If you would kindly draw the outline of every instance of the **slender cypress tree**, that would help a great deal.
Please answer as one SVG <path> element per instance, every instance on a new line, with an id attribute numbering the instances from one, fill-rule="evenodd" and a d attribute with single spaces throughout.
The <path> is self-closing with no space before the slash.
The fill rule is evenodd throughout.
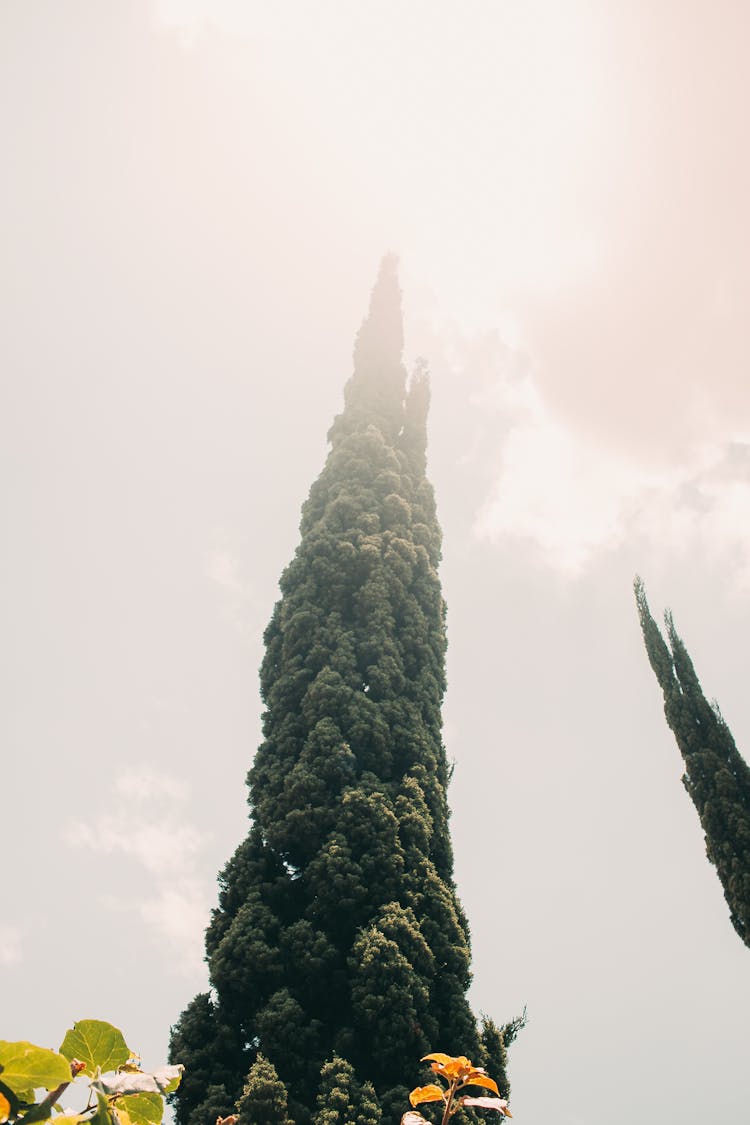
<path id="1" fill-rule="evenodd" d="M 635 582 L 636 600 L 648 657 L 663 692 L 666 719 L 674 734 L 685 764 L 683 783 L 697 809 L 704 832 L 708 858 L 716 868 L 730 912 L 731 923 L 744 943 L 750 947 L 750 768 L 738 752 L 732 735 L 717 706 L 706 700 L 691 660 L 668 612 L 665 617 L 668 646 L 651 615 L 642 582 L 638 577 Z"/>
<path id="2" fill-rule="evenodd" d="M 445 609 L 437 573 L 441 544 L 432 488 L 425 475 L 428 380 L 421 365 L 406 387 L 400 295 L 394 258 L 383 260 L 367 316 L 356 338 L 353 373 L 345 388 L 345 406 L 329 430 L 330 454 L 302 510 L 300 547 L 280 579 L 281 596 L 265 634 L 266 651 L 261 670 L 264 738 L 248 776 L 252 827 L 221 875 L 219 901 L 205 938 L 213 994 L 195 997 L 173 1030 L 171 1056 L 187 1066 L 177 1099 L 178 1125 L 203 1125 L 201 1082 L 224 1085 L 228 1113 L 258 1052 L 271 1061 L 289 1093 L 289 1116 L 301 1124 L 322 1111 L 316 1097 L 344 1073 L 372 1093 L 367 1114 L 400 1115 L 420 1057 L 431 1049 L 466 1055 L 490 1068 L 503 1063 L 491 1029 L 484 1042 L 465 995 L 470 981 L 468 926 L 455 892 L 446 793 L 449 774 L 441 738 L 441 704 L 445 686 Z"/>
<path id="3" fill-rule="evenodd" d="M 380 1125 L 381 1113 L 372 1084 L 367 1081 L 363 1086 L 357 1082 L 352 1065 L 335 1055 L 321 1070 L 320 1085 L 317 1097 L 317 1108 L 313 1120 L 313 1125 Z"/>
<path id="4" fill-rule="evenodd" d="M 237 1103 L 238 1125 L 294 1125 L 288 1116 L 287 1092 L 274 1067 L 262 1054 L 258 1054 L 249 1072 L 243 1092 Z"/>

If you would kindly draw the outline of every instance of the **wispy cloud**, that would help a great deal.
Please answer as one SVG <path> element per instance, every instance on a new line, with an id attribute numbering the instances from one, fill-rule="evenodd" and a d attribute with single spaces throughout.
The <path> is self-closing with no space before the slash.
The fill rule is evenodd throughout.
<path id="1" fill-rule="evenodd" d="M 113 785 L 115 798 L 106 813 L 89 821 L 74 821 L 68 824 L 64 836 L 67 843 L 77 848 L 87 849 L 94 855 L 119 855 L 131 860 L 148 879 L 140 877 L 138 895 L 103 893 L 100 900 L 109 909 L 136 913 L 164 944 L 170 968 L 190 976 L 202 971 L 203 947 L 202 935 L 207 923 L 213 887 L 200 871 L 199 857 L 209 838 L 188 823 L 189 789 L 181 779 L 156 771 L 149 766 L 118 774 Z"/>
<path id="2" fill-rule="evenodd" d="M 17 927 L 6 925 L 0 925 L 0 968 L 13 966 L 22 960 L 22 933 Z"/>
<path id="3" fill-rule="evenodd" d="M 240 577 L 240 566 L 238 557 L 230 551 L 222 549 L 210 551 L 206 560 L 206 573 L 210 579 L 225 590 L 233 594 L 245 595 L 246 589 Z"/>
<path id="4" fill-rule="evenodd" d="M 205 558 L 205 574 L 221 593 L 223 604 L 223 613 L 227 620 L 240 632 L 246 632 L 252 623 L 254 628 L 256 613 L 259 609 L 259 604 L 251 586 L 244 575 L 239 554 L 224 547 L 209 550 Z"/>
<path id="5" fill-rule="evenodd" d="M 500 437 L 494 483 L 479 510 L 474 529 L 477 537 L 496 542 L 512 538 L 526 542 L 544 563 L 567 577 L 581 576 L 602 552 L 615 550 L 626 542 L 640 541 L 646 550 L 679 554 L 698 549 L 705 558 L 731 559 L 735 587 L 750 594 L 750 442 L 716 434 L 711 441 L 656 463 L 609 448 L 605 436 L 580 429 L 553 415 L 528 374 L 521 379 L 495 388 L 494 403 Z"/>

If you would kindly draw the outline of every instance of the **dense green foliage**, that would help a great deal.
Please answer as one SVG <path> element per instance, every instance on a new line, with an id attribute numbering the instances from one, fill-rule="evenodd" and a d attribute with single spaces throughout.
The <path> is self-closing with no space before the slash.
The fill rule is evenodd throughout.
<path id="1" fill-rule="evenodd" d="M 352 1064 L 338 1056 L 334 1056 L 329 1062 L 325 1063 L 321 1071 L 320 1082 L 313 1125 L 379 1125 L 381 1118 L 381 1111 L 371 1082 L 361 1084 L 357 1081 Z"/>
<path id="2" fill-rule="evenodd" d="M 78 1021 L 66 1033 L 58 1052 L 24 1041 L 0 1041 L 0 1125 L 39 1125 L 52 1119 L 63 1125 L 160 1125 L 164 1112 L 164 1095 L 175 1091 L 179 1085 L 183 1068 L 179 1064 L 160 1068 L 152 1072 L 143 1072 L 137 1058 L 127 1045 L 120 1030 L 105 1021 L 89 1019 Z M 61 1108 L 62 1097 L 72 1100 L 74 1109 Z"/>
<path id="3" fill-rule="evenodd" d="M 249 1072 L 242 1096 L 237 1103 L 239 1125 L 292 1125 L 288 1112 L 288 1099 L 286 1090 L 271 1062 L 259 1053 Z"/>
<path id="4" fill-rule="evenodd" d="M 708 858 L 716 868 L 723 887 L 733 926 L 745 944 L 750 946 L 750 768 L 738 752 L 733 737 L 716 705 L 706 700 L 686 648 L 676 631 L 670 614 L 666 614 L 667 645 L 650 613 L 642 582 L 638 578 L 635 585 L 637 605 L 649 660 L 663 691 L 666 719 L 674 734 L 685 764 L 683 782 L 698 812 L 704 832 Z"/>
<path id="5" fill-rule="evenodd" d="M 205 1085 L 225 1089 L 224 1114 L 233 1110 L 257 1051 L 272 1062 L 289 1093 L 289 1115 L 297 1122 L 334 1118 L 342 1090 L 355 1108 L 343 1120 L 368 1122 L 402 1112 L 404 1099 L 418 1072 L 415 1061 L 437 1043 L 503 1070 L 497 1038 L 490 1033 L 486 1047 L 465 996 L 470 980 L 468 927 L 455 893 L 446 795 L 448 771 L 441 735 L 441 704 L 444 691 L 445 613 L 437 571 L 441 542 L 432 488 L 425 475 L 428 383 L 421 366 L 406 387 L 400 297 L 394 259 L 385 258 L 354 350 L 354 373 L 345 387 L 345 406 L 330 430 L 331 453 L 303 508 L 299 548 L 280 580 L 281 593 L 265 635 L 266 652 L 261 671 L 265 734 L 248 777 L 252 827 L 221 875 L 219 901 L 205 939 L 213 994 L 195 997 L 173 1030 L 172 1056 L 186 1063 L 187 1077 L 177 1097 L 178 1125 L 206 1125 Z M 331 1084 L 331 1107 L 318 1102 L 321 1085 Z"/>

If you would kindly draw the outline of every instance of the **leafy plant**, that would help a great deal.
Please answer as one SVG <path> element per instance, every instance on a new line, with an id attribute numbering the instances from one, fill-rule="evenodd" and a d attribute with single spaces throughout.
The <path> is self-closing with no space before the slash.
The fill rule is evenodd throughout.
<path id="1" fill-rule="evenodd" d="M 441 1125 L 447 1125 L 452 1115 L 464 1107 L 470 1107 L 496 1110 L 504 1117 L 512 1117 L 507 1100 L 499 1097 L 465 1095 L 460 1092 L 468 1087 L 473 1086 L 492 1090 L 495 1095 L 499 1094 L 496 1082 L 486 1074 L 484 1068 L 474 1066 L 466 1056 L 453 1057 L 443 1053 L 437 1052 L 424 1056 L 422 1060 L 431 1062 L 431 1070 L 446 1084 L 442 1086 L 433 1083 L 416 1088 L 408 1095 L 412 1107 L 427 1103 L 442 1103 L 443 1109 Z M 420 1113 L 411 1111 L 404 1114 L 400 1125 L 430 1125 Z"/>
<path id="2" fill-rule="evenodd" d="M 0 1041 L 0 1125 L 36 1125 L 54 1119 L 55 1125 L 160 1125 L 164 1112 L 164 1096 L 177 1088 L 184 1068 L 180 1065 L 165 1066 L 152 1072 L 142 1071 L 137 1055 L 128 1047 L 120 1030 L 105 1022 L 97 1020 L 81 1020 L 67 1031 L 58 1052 L 37 1046 L 27 1041 Z M 60 1100 L 70 1090 L 83 1094 L 77 1099 L 85 1105 L 81 1110 L 61 1109 Z"/>

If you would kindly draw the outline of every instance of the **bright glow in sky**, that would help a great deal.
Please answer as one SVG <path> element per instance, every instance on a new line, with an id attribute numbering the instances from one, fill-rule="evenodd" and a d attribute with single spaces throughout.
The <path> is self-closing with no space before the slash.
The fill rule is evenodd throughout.
<path id="1" fill-rule="evenodd" d="M 266 91 L 279 124 L 322 169 L 340 207 L 362 206 L 378 183 L 372 221 L 402 253 L 406 279 L 431 291 L 440 313 L 467 336 L 498 326 L 532 361 L 534 405 L 504 447 L 497 484 L 482 506 L 476 530 L 492 538 L 514 533 L 532 539 L 552 566 L 573 573 L 626 535 L 625 517 L 643 507 L 642 525 L 663 526 L 663 508 L 726 444 L 750 438 L 750 401 L 743 372 L 750 358 L 739 294 L 748 285 L 747 230 L 735 226 L 749 172 L 738 176 L 732 140 L 716 140 L 715 123 L 742 129 L 733 83 L 740 60 L 719 53 L 713 16 L 699 6 L 684 25 L 680 51 L 670 49 L 680 7 L 668 3 L 655 15 L 638 17 L 580 0 L 566 6 L 543 0 L 522 4 L 323 4 L 262 10 L 241 2 L 158 0 L 154 13 L 193 53 L 217 34 L 220 52 L 235 50 Z M 717 513 L 709 529 L 750 564 L 747 542 Z M 734 178 L 720 181 L 729 198 L 718 202 L 717 177 L 730 159 Z M 671 520 L 672 532 L 690 536 L 690 521 Z M 725 71 L 719 84 L 707 69 L 720 64 Z M 707 81 L 691 85 L 690 75 L 703 69 Z M 677 116 L 671 90 L 681 91 Z"/>
<path id="2" fill-rule="evenodd" d="M 742 749 L 750 747 L 744 642 L 750 628 L 750 258 L 747 49 L 750 9 L 733 1 L 371 0 L 263 4 L 242 0 L 75 0 L 8 0 L 0 6 L 0 115 L 7 159 L 0 187 L 5 229 L 0 275 L 4 545 L 1 596 L 5 838 L 24 841 L 24 864 L 5 868 L 0 963 L 5 1035 L 53 1043 L 72 1019 L 97 1015 L 119 1023 L 151 1064 L 162 1062 L 169 1025 L 206 979 L 199 951 L 218 872 L 246 830 L 245 775 L 260 736 L 257 670 L 279 575 L 295 549 L 300 505 L 325 458 L 325 437 L 351 368 L 351 348 L 383 251 L 401 253 L 408 361 L 424 354 L 433 376 L 429 459 L 444 531 L 443 583 L 450 613 L 446 747 L 457 766 L 451 792 L 458 887 L 472 925 L 476 1006 L 504 1020 L 528 1003 L 532 1022 L 512 1050 L 513 1111 L 525 1125 L 626 1125 L 635 1096 L 642 1122 L 742 1122 L 750 1096 L 746 1051 L 750 964 L 727 918 L 638 633 L 630 585 L 640 571 L 655 609 L 670 603 L 709 695 L 716 695 Z"/>
<path id="3" fill-rule="evenodd" d="M 460 6 L 425 2 L 343 5 L 335 1 L 291 8 L 260 8 L 239 1 L 157 0 L 157 18 L 177 30 L 190 49 L 198 50 L 200 38 L 214 30 L 244 40 L 251 60 L 291 128 L 302 127 L 331 180 L 354 177 L 365 193 L 375 177 L 379 191 L 377 210 L 386 209 L 400 253 L 415 259 L 465 328 L 492 324 L 500 297 L 526 289 L 547 292 L 591 272 L 597 259 L 599 234 L 579 189 L 602 159 L 607 85 L 598 61 L 601 32 L 586 5 L 561 6 L 545 0 L 532 0 L 522 5 L 475 2 Z"/>

